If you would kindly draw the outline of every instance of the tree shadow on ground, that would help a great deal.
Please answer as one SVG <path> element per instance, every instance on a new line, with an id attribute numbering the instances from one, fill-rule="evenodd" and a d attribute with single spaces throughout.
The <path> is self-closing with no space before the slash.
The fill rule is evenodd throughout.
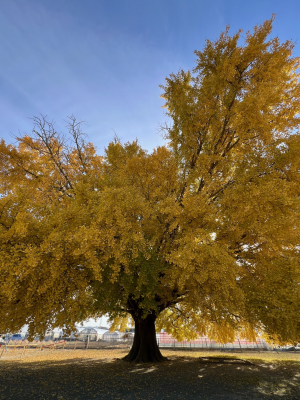
<path id="1" fill-rule="evenodd" d="M 0 375 L 0 399 L 23 400 L 47 399 L 54 398 L 59 400 L 114 399 L 203 399 L 218 398 L 232 400 L 243 399 L 299 399 L 300 387 L 300 362 L 291 362 L 268 364 L 240 360 L 236 357 L 206 357 L 201 358 L 173 356 L 168 361 L 157 364 L 132 364 L 116 359 L 78 358 L 74 359 L 28 362 L 21 363 L 8 361 L 1 362 Z"/>

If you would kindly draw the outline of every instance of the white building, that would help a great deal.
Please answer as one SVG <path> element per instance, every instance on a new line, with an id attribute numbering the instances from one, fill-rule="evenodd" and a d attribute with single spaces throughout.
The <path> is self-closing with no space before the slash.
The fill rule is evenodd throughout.
<path id="1" fill-rule="evenodd" d="M 125 333 L 123 332 L 117 332 L 119 331 L 114 332 L 106 331 L 103 335 L 103 340 L 104 340 L 110 341 L 119 340 L 123 337 Z"/>

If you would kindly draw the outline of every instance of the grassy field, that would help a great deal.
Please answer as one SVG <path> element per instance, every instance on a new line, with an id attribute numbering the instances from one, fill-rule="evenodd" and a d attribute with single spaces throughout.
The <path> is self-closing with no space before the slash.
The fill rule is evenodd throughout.
<path id="1" fill-rule="evenodd" d="M 168 357 L 168 361 L 158 364 L 130 364 L 119 360 L 127 353 L 129 349 L 103 349 L 99 350 L 55 350 L 31 351 L 24 358 L 6 359 L 0 360 L 0 400 L 33 399 L 57 399 L 61 400 L 78 399 L 216 399 L 300 399 L 300 355 L 295 353 L 262 352 L 258 353 L 229 353 L 213 351 L 162 350 L 163 354 Z"/>

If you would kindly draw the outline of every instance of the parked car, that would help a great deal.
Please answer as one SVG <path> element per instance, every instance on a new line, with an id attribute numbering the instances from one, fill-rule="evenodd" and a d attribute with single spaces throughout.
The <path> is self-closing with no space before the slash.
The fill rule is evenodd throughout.
<path id="1" fill-rule="evenodd" d="M 281 350 L 284 351 L 295 351 L 295 346 L 285 346 L 284 348 L 283 346 Z"/>
<path id="2" fill-rule="evenodd" d="M 21 334 L 14 334 L 8 338 L 10 339 L 8 340 L 23 340 L 23 338 Z"/>
<path id="3" fill-rule="evenodd" d="M 64 341 L 70 341 L 73 339 L 69 336 L 62 336 L 57 340 Z"/>

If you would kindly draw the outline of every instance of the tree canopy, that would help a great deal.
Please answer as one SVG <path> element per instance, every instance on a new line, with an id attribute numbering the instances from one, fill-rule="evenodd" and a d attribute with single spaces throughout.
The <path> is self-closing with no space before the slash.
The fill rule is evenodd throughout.
<path id="1" fill-rule="evenodd" d="M 135 342 L 128 359 L 134 361 L 161 360 L 161 356 L 153 340 L 155 322 L 157 329 L 164 328 L 175 337 L 191 339 L 200 334 L 206 334 L 222 342 L 232 341 L 236 334 L 252 339 L 260 332 L 271 340 L 281 343 L 300 342 L 300 294 L 299 235 L 300 155 L 299 113 L 300 109 L 299 58 L 293 56 L 293 42 L 280 43 L 279 38 L 267 39 L 272 30 L 273 17 L 246 34 L 245 43 L 241 44 L 241 31 L 230 37 L 228 27 L 215 42 L 207 40 L 203 50 L 194 52 L 198 56 L 194 70 L 170 75 L 162 89 L 168 116 L 173 120 L 172 125 L 163 127 L 166 144 L 148 153 L 135 141 L 122 144 L 117 137 L 108 145 L 103 156 L 98 155 L 93 145 L 86 142 L 79 122 L 71 115 L 68 124 L 70 136 L 66 137 L 56 131 L 53 123 L 35 116 L 33 133 L 17 138 L 17 145 L 7 144 L 2 140 L 0 146 L 0 331 L 16 331 L 28 323 L 31 337 L 53 327 L 75 328 L 75 323 L 108 313 L 115 326 L 125 325 L 129 316 L 135 323 Z"/>

